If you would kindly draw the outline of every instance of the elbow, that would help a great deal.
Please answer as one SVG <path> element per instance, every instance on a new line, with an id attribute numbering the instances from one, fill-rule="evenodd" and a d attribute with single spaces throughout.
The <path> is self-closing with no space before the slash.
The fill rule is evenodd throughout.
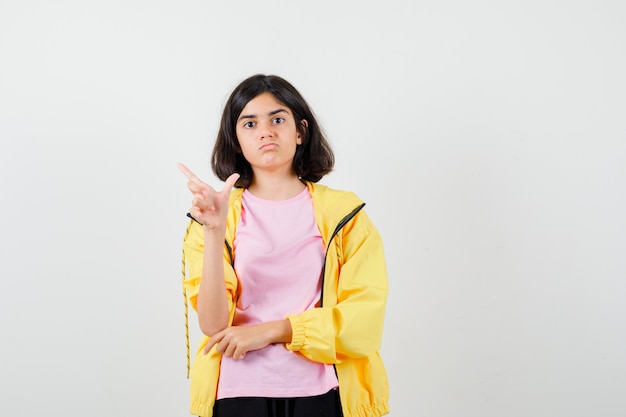
<path id="1" fill-rule="evenodd" d="M 337 351 L 342 353 L 343 356 L 348 357 L 353 359 L 357 359 L 371 356 L 376 354 L 379 350 L 381 346 L 381 341 L 372 339 L 373 340 L 361 340 L 360 343 L 348 343 L 338 344 Z"/>
<path id="2" fill-rule="evenodd" d="M 229 313 L 229 309 L 225 306 L 222 308 L 205 303 L 198 299 L 197 308 L 197 315 L 199 327 L 203 334 L 210 337 L 214 336 L 217 333 L 228 327 L 230 314 Z"/>
<path id="3" fill-rule="evenodd" d="M 218 320 L 214 319 L 210 320 L 199 318 L 199 325 L 200 329 L 205 336 L 211 337 L 228 327 L 228 317 Z"/>

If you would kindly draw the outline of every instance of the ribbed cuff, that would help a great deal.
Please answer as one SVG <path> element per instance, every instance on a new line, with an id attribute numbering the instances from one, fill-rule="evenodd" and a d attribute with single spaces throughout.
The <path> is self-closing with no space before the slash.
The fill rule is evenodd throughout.
<path id="1" fill-rule="evenodd" d="M 289 350 L 296 351 L 300 351 L 304 345 L 305 341 L 305 334 L 304 321 L 302 317 L 297 315 L 293 315 L 286 318 L 291 322 L 292 332 L 292 339 L 291 343 L 287 343 L 286 346 Z"/>

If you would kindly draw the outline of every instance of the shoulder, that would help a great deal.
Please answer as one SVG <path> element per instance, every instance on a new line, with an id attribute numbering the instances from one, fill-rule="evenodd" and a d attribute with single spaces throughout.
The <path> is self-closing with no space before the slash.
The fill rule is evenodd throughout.
<path id="1" fill-rule="evenodd" d="M 351 225 L 359 224 L 362 227 L 368 228 L 369 220 L 363 208 L 365 204 L 354 192 L 335 189 L 319 184 L 307 183 L 311 194 L 318 225 L 325 225 L 321 227 L 322 232 L 332 232 L 337 226 L 342 225 L 349 221 Z"/>
<path id="2" fill-rule="evenodd" d="M 350 191 L 336 189 L 320 184 L 307 182 L 306 184 L 310 191 L 313 199 L 316 204 L 329 210 L 336 210 L 340 211 L 347 210 L 351 210 L 363 204 L 363 201 L 354 193 Z"/>

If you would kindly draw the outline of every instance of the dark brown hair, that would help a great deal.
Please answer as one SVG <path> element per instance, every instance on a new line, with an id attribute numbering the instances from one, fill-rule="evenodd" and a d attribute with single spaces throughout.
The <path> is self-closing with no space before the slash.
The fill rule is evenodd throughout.
<path id="1" fill-rule="evenodd" d="M 269 92 L 279 101 L 290 109 L 294 117 L 297 128 L 302 138 L 302 144 L 297 146 L 293 162 L 293 168 L 300 179 L 316 182 L 332 170 L 334 163 L 334 154 L 319 125 L 312 111 L 303 97 L 291 84 L 282 78 L 274 75 L 257 74 L 246 79 L 235 88 L 228 99 L 223 112 L 220 127 L 212 153 L 211 166 L 214 174 L 224 182 L 234 172 L 241 174 L 235 186 L 245 188 L 251 184 L 253 175 L 252 168 L 241 152 L 236 134 L 236 122 L 247 103 L 262 93 Z M 307 122 L 305 126 L 303 119 Z"/>

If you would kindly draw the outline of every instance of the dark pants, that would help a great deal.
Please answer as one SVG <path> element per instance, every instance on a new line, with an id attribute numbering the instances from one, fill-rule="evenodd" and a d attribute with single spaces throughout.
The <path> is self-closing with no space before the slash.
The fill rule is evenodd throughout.
<path id="1" fill-rule="evenodd" d="M 343 417 L 338 391 L 334 389 L 323 395 L 308 397 L 282 398 L 242 397 L 220 399 L 216 401 L 214 408 L 214 417 Z"/>

